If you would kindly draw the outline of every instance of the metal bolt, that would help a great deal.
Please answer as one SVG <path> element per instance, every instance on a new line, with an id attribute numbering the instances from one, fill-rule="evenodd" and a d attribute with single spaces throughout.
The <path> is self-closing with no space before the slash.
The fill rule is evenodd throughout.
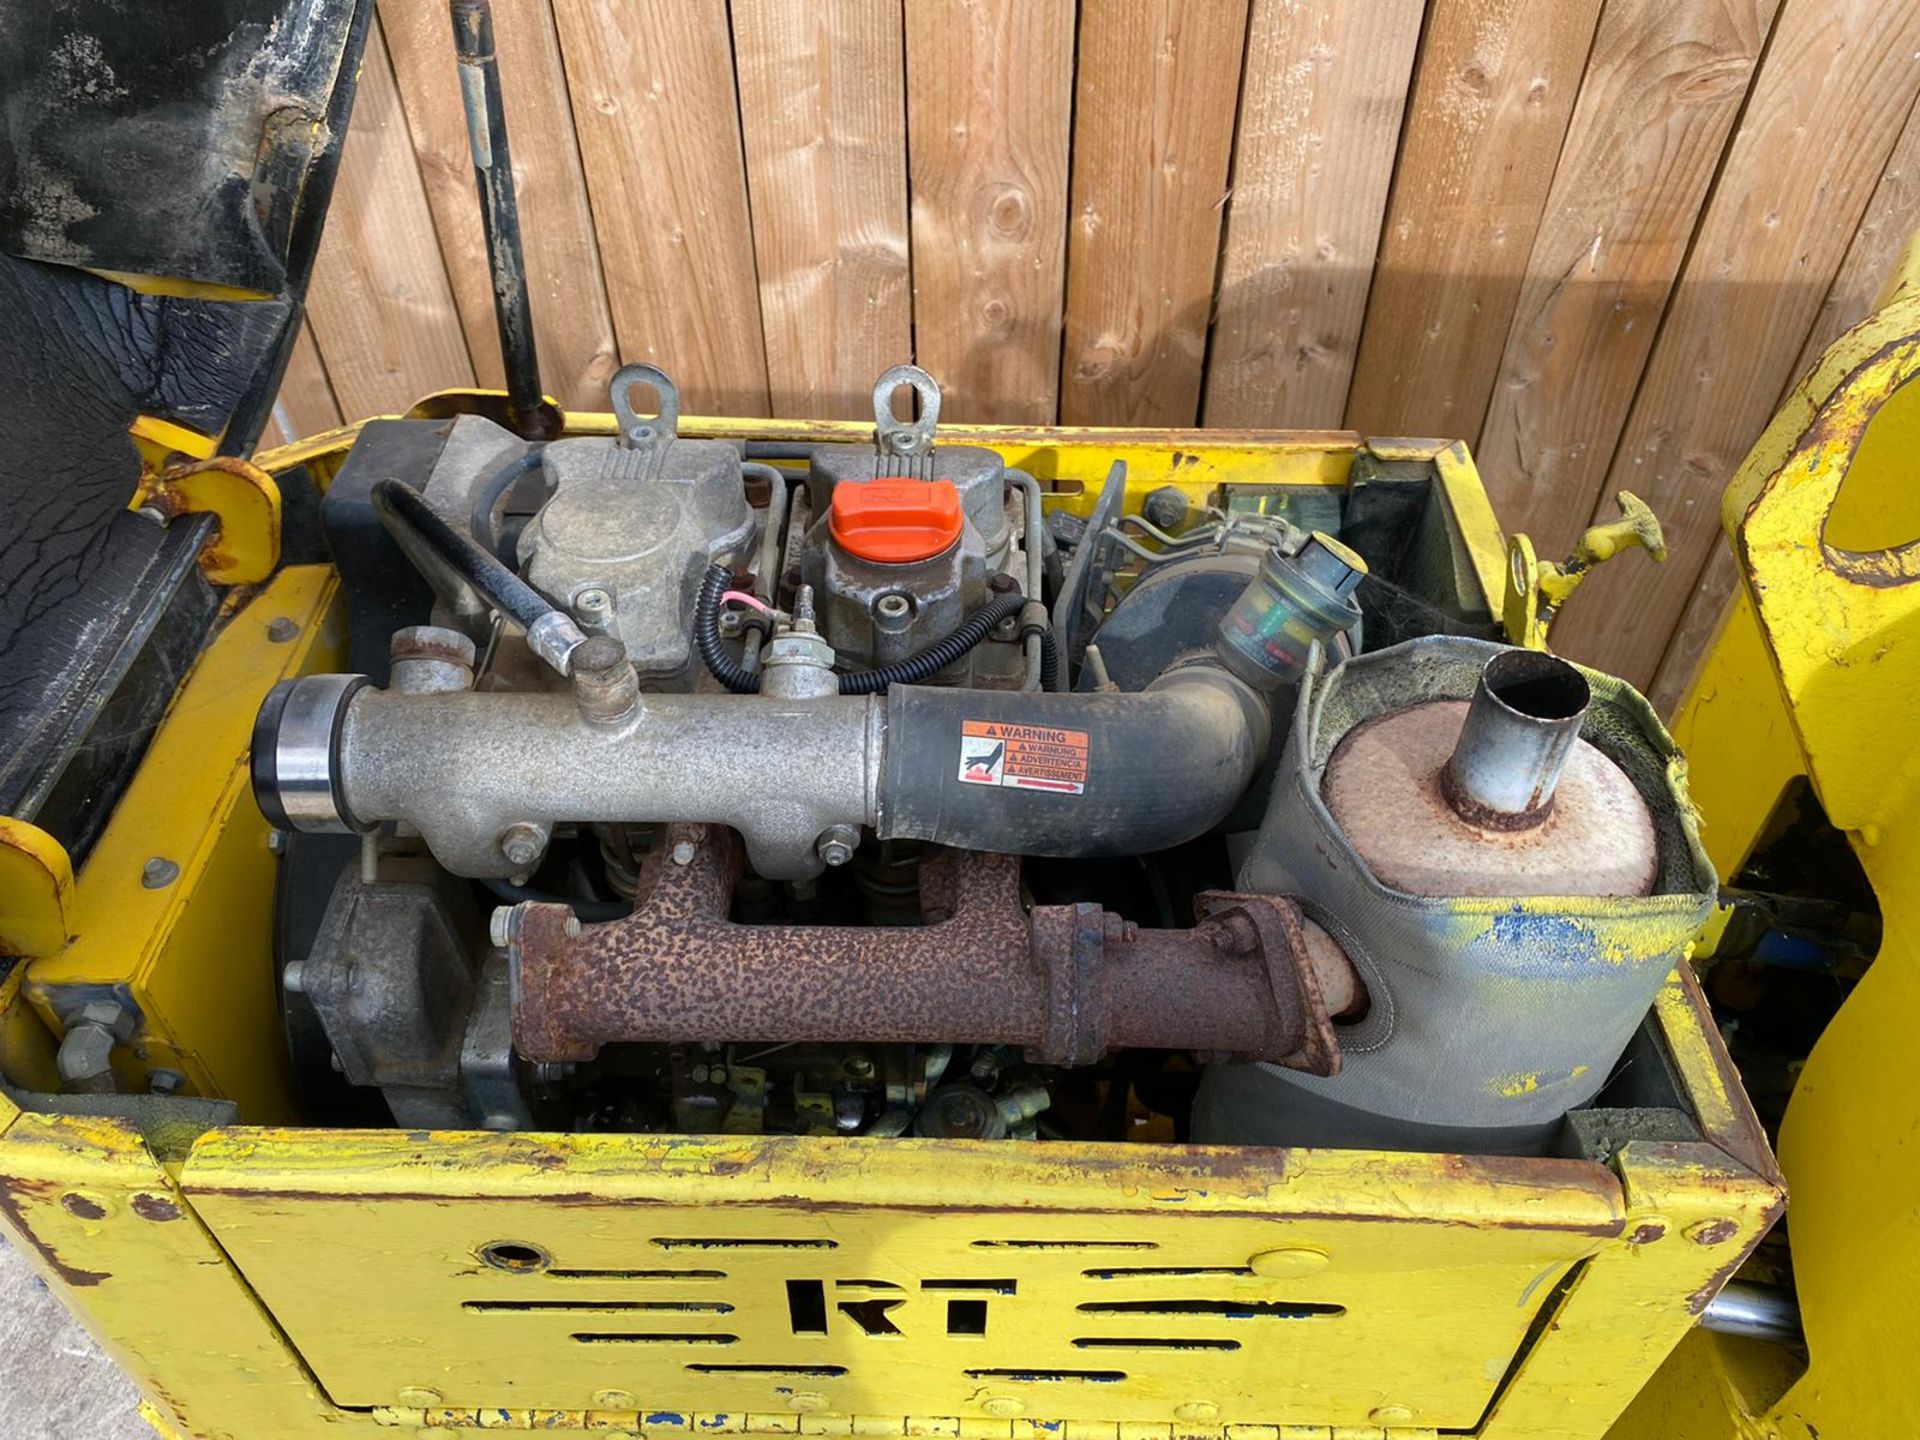
<path id="1" fill-rule="evenodd" d="M 1219 1405 L 1206 1399 L 1187 1402 L 1177 1406 L 1174 1412 L 1176 1419 L 1189 1422 L 1207 1422 L 1216 1419 L 1219 1414 Z"/>
<path id="2" fill-rule="evenodd" d="M 811 1413 L 821 1411 L 828 1405 L 826 1396 L 813 1392 L 796 1392 L 789 1397 L 788 1406 L 791 1410 L 801 1413 Z"/>
<path id="3" fill-rule="evenodd" d="M 303 994 L 307 991 L 304 973 L 305 961 L 295 961 L 288 963 L 284 970 L 282 979 L 283 987 L 288 993 Z"/>
<path id="4" fill-rule="evenodd" d="M 168 516 L 158 507 L 151 505 L 139 507 L 137 514 L 141 518 L 164 527 L 168 524 Z"/>
<path id="5" fill-rule="evenodd" d="M 1389 1403 L 1375 1408 L 1369 1414 L 1369 1419 L 1383 1426 L 1397 1426 L 1406 1424 L 1415 1418 L 1415 1413 L 1412 1408 L 1402 1404 Z"/>
<path id="6" fill-rule="evenodd" d="M 673 864 L 683 867 L 691 864 L 697 855 L 697 848 L 693 842 L 687 840 L 683 840 L 676 843 L 669 854 Z"/>
<path id="7" fill-rule="evenodd" d="M 502 855 L 517 868 L 529 868 L 537 862 L 546 847 L 547 835 L 543 828 L 535 824 L 523 822 L 511 826 L 499 837 Z"/>
<path id="8" fill-rule="evenodd" d="M 266 633 L 267 639 L 273 643 L 285 643 L 294 639 L 300 632 L 300 626 L 288 617 L 275 617 L 268 625 Z"/>
<path id="9" fill-rule="evenodd" d="M 984 1413 L 997 1418 L 1009 1418 L 1023 1414 L 1025 1403 L 1016 1397 L 995 1395 L 986 1398 L 981 1402 Z"/>
<path id="10" fill-rule="evenodd" d="M 1142 505 L 1142 516 L 1150 523 L 1163 530 L 1170 530 L 1184 521 L 1188 515 L 1190 504 L 1185 494 L 1172 485 L 1155 489 L 1145 498 Z"/>
<path id="11" fill-rule="evenodd" d="M 868 1056 L 856 1055 L 848 1058 L 845 1063 L 845 1069 L 848 1075 L 857 1079 L 871 1078 L 875 1072 L 873 1060 Z"/>
<path id="12" fill-rule="evenodd" d="M 619 1411 L 638 1410 L 638 1400 L 634 1393 L 619 1389 L 603 1389 L 595 1392 L 592 1397 L 594 1408 L 602 1410 Z"/>
<path id="13" fill-rule="evenodd" d="M 269 833 L 267 844 L 270 853 L 277 855 L 284 855 L 288 848 L 288 832 L 273 828 Z"/>
<path id="14" fill-rule="evenodd" d="M 499 906 L 492 911 L 489 922 L 489 938 L 493 946 L 502 949 L 507 948 L 510 942 L 512 931 L 513 906 Z"/>
<path id="15" fill-rule="evenodd" d="M 574 598 L 573 606 L 576 616 L 583 624 L 591 626 L 604 623 L 611 618 L 614 607 L 613 595 L 605 587 L 593 586 L 581 590 Z"/>
<path id="16" fill-rule="evenodd" d="M 565 924 L 565 934 L 570 938 L 575 938 L 579 936 L 582 930 L 582 923 L 577 915 L 570 914 Z"/>
<path id="17" fill-rule="evenodd" d="M 989 577 L 987 582 L 989 591 L 996 594 L 1007 594 L 1019 588 L 1019 581 L 1017 577 L 1001 571 Z"/>
<path id="18" fill-rule="evenodd" d="M 178 877 L 180 872 L 178 864 L 164 857 L 155 856 L 149 859 L 142 868 L 141 883 L 145 889 L 161 889 L 171 885 Z"/>
<path id="19" fill-rule="evenodd" d="M 822 832 L 816 843 L 817 856 L 828 866 L 836 867 L 846 864 L 852 857 L 859 844 L 859 832 L 850 825 L 837 824 Z"/>
<path id="20" fill-rule="evenodd" d="M 155 1096 L 173 1096 L 183 1089 L 186 1082 L 186 1076 L 178 1071 L 165 1068 L 155 1068 L 148 1073 L 148 1091 Z"/>
<path id="21" fill-rule="evenodd" d="M 719 629 L 721 634 L 727 636 L 735 636 L 742 630 L 743 618 L 738 611 L 728 610 L 719 617 Z"/>

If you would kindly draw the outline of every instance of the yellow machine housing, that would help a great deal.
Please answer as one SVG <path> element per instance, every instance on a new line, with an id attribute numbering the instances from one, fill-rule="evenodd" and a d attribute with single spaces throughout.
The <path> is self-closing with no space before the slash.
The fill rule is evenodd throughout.
<path id="1" fill-rule="evenodd" d="M 1610 1161 L 1122 1144 L 348 1131 L 299 1128 L 277 1035 L 272 973 L 273 835 L 247 793 L 247 732 L 262 696 L 280 677 L 341 666 L 343 612 L 329 568 L 283 566 L 258 583 L 245 554 L 225 553 L 227 618 L 187 678 L 105 835 L 76 877 L 23 826 L 0 833 L 0 859 L 27 878 L 0 911 L 0 934 L 28 959 L 0 987 L 0 1068 L 16 1087 L 50 1092 L 59 998 L 93 986 L 133 1001 L 144 1020 L 124 1088 L 143 1095 L 156 1068 L 185 1076 L 181 1094 L 236 1102 L 238 1124 L 158 1105 L 117 1118 L 21 1110 L 0 1098 L 0 1226 L 142 1386 L 150 1418 L 168 1436 L 286 1440 L 477 1431 L 647 1435 L 912 1435 L 1071 1440 L 1355 1440 L 1362 1436 L 1600 1437 L 1782 1210 L 1782 1183 L 1690 971 L 1675 972 L 1650 1016 L 1647 1051 L 1700 1139 L 1627 1138 Z M 1507 551 L 1465 446 L 1326 433 L 1037 431 L 951 426 L 942 439 L 990 446 L 1053 490 L 1050 504 L 1086 513 L 1113 459 L 1127 460 L 1128 509 L 1169 483 L 1199 498 L 1225 483 L 1340 488 L 1356 455 L 1433 469 L 1458 575 L 1499 615 Z M 172 476 L 167 492 L 212 506 L 241 550 L 270 542 L 250 476 Z M 865 439 L 854 425 L 683 420 L 680 433 L 778 440 Z M 258 458 L 269 476 L 303 465 L 324 484 L 355 437 L 351 427 Z M 143 864 L 158 855 L 180 867 L 172 884 L 143 886 Z M 449 394 L 416 413 L 453 414 L 485 398 Z M 611 434 L 611 416 L 572 416 L 571 433 Z"/>

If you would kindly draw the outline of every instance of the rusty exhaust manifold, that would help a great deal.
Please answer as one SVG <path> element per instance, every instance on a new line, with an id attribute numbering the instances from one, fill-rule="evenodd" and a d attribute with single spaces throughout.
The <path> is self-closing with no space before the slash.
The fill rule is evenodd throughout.
<path id="1" fill-rule="evenodd" d="M 1081 1066 L 1122 1047 L 1193 1050 L 1215 1059 L 1264 1060 L 1326 1076 L 1338 1070 L 1338 1045 L 1302 940 L 1299 910 L 1278 897 L 1211 892 L 1198 898 L 1199 923 L 1191 930 L 1144 930 L 1092 904 L 1023 908 L 1017 857 L 957 851 L 930 851 L 922 866 L 922 928 L 876 928 L 738 925 L 727 918 L 743 858 L 737 837 L 721 827 L 674 826 L 643 868 L 640 905 L 624 920 L 581 927 L 564 904 L 516 906 L 509 924 L 515 1048 L 531 1062 L 591 1060 L 606 1043 L 684 1041 L 1015 1044 L 1041 1063 Z"/>

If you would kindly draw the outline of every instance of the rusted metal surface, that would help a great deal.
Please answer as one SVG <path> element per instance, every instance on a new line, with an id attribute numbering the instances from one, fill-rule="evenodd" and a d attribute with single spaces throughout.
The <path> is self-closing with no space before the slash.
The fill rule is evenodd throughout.
<path id="1" fill-rule="evenodd" d="M 1440 699 L 1367 720 L 1342 737 L 1329 761 L 1321 787 L 1328 809 L 1354 849 L 1383 883 L 1407 893 L 1434 896 L 1646 895 L 1652 888 L 1658 865 L 1658 840 L 1646 802 L 1620 767 L 1586 740 L 1575 740 L 1551 803 L 1534 824 L 1518 829 L 1483 825 L 1461 812 L 1445 792 L 1449 761 L 1469 708 L 1466 702 Z"/>
<path id="2" fill-rule="evenodd" d="M 1338 1068 L 1337 1046 L 1305 948 L 1296 907 L 1272 896 L 1202 895 L 1200 923 L 1193 930 L 1145 931 L 1094 905 L 1023 908 L 1017 857 L 941 851 L 923 863 L 923 927 L 739 926 L 727 918 L 743 860 L 736 838 L 718 827 L 678 826 L 642 869 L 640 907 L 624 920 L 580 928 L 565 905 L 518 906 L 512 927 L 515 1048 L 530 1061 L 586 1061 L 606 1043 L 714 1039 L 779 1042 L 929 1042 L 1018 1044 L 1043 1063 L 1086 1064 L 1117 1047 L 1170 1048 L 1282 1063 L 1328 1075 Z"/>

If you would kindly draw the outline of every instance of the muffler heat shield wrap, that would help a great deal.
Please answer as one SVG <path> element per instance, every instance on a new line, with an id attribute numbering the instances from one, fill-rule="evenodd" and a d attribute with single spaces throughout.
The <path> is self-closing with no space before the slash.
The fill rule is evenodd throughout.
<path id="1" fill-rule="evenodd" d="M 1646 700 L 1621 680 L 1584 670 L 1594 696 L 1580 734 L 1623 769 L 1652 815 L 1660 856 L 1652 893 L 1642 897 L 1425 897 L 1396 891 L 1378 880 L 1342 834 L 1321 797 L 1324 769 L 1342 737 L 1368 720 L 1430 701 L 1469 698 L 1486 661 L 1503 647 L 1460 637 L 1429 637 L 1314 671 L 1305 679 L 1267 814 L 1237 877 L 1240 890 L 1297 896 L 1308 914 L 1339 938 L 1368 984 L 1372 1006 L 1363 1020 L 1341 1030 L 1345 1070 L 1325 1080 L 1254 1066 L 1215 1067 L 1201 1099 L 1199 1139 L 1222 1142 L 1371 1144 L 1414 1149 L 1525 1150 L 1546 1144 L 1565 1111 L 1593 1099 L 1715 903 L 1715 876 L 1699 841 L 1680 754 Z"/>

